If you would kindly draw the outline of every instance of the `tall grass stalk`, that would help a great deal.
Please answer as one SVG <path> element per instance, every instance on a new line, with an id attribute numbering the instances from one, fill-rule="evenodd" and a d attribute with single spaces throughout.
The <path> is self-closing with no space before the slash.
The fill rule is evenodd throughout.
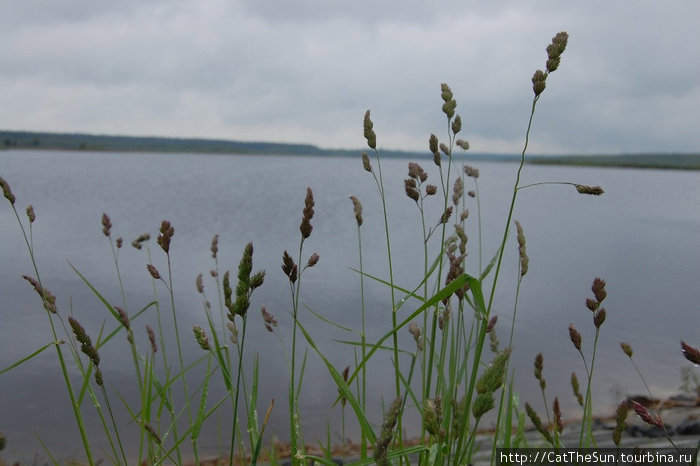
<path id="1" fill-rule="evenodd" d="M 368 156 L 363 152 L 363 163 L 366 158 L 365 168 L 372 174 L 380 196 L 384 221 L 384 230 L 386 242 L 387 256 L 391 301 L 391 317 L 392 327 L 396 327 L 397 322 L 396 311 L 396 297 L 394 285 L 394 278 L 389 225 L 385 192 L 380 156 L 377 147 L 376 134 L 373 128 L 373 123 L 370 117 L 370 112 L 368 109 L 365 114 L 363 124 L 364 134 L 368 147 L 373 150 L 377 167 L 377 174 L 370 168 Z M 398 398 L 401 392 L 398 335 L 394 334 L 392 338 L 392 342 L 394 366 L 394 376 L 395 396 Z M 398 424 L 398 438 L 400 444 L 402 427 L 401 418 L 399 413 Z"/>
<path id="2" fill-rule="evenodd" d="M 23 223 L 15 207 L 15 197 L 10 188 L 9 184 L 4 178 L 0 177 L 0 183 L 4 196 L 10 203 L 11 207 L 22 233 L 23 238 L 27 247 L 30 258 L 37 282 L 39 286 L 38 291 L 42 300 L 42 304 L 46 311 L 63 378 L 70 400 L 73 412 L 79 431 L 88 462 L 91 466 L 95 464 L 90 446 L 85 425 L 80 408 L 80 406 L 76 399 L 73 387 L 70 380 L 65 359 L 61 347 L 61 341 L 58 337 L 50 309 L 57 313 L 55 306 L 55 299 L 46 289 L 43 284 L 38 269 L 34 252 L 32 226 L 35 216 L 33 209 L 27 208 L 27 212 L 29 219 L 29 223 L 30 235 L 28 236 Z M 52 297 L 54 302 L 49 302 Z"/>
<path id="3" fill-rule="evenodd" d="M 470 411 L 476 380 L 486 335 L 486 328 L 493 304 L 501 270 L 503 257 L 519 189 L 521 175 L 525 161 L 525 155 L 527 151 L 536 108 L 538 102 L 544 90 L 547 77 L 549 73 L 558 67 L 558 61 L 565 48 L 568 37 L 567 33 L 559 33 L 553 38 L 552 45 L 556 45 L 556 50 L 551 50 L 548 46 L 548 53 L 547 72 L 537 70 L 533 77 L 533 88 L 534 94 L 527 126 L 525 133 L 525 139 L 513 188 L 513 192 L 501 240 L 492 284 L 489 296 L 484 312 L 484 317 L 477 332 L 477 339 L 473 355 L 472 369 L 466 394 L 466 412 Z M 462 451 L 462 433 L 457 448 L 461 460 L 469 461 L 471 448 L 468 443 L 467 450 Z M 556 67 L 549 66 L 552 59 L 557 59 Z"/>
<path id="4" fill-rule="evenodd" d="M 116 247 L 111 235 L 112 224 L 108 215 L 104 212 L 102 216 L 103 234 L 107 239 L 112 253 L 113 261 L 124 308 L 116 311 L 112 306 L 107 306 L 119 323 L 123 325 L 127 333 L 127 339 L 130 345 L 132 360 L 139 390 L 143 390 L 143 384 L 138 352 L 135 341 L 133 332 L 129 324 L 129 308 L 125 290 L 119 265 L 118 252 L 122 246 L 122 237 L 116 239 Z M 146 431 L 142 428 L 139 437 L 139 460 L 143 454 L 144 442 L 146 438 Z M 147 407 L 143 404 L 140 411 L 142 415 L 147 413 Z M 148 420 L 142 417 L 140 421 L 140 425 L 144 425 Z"/>
<path id="5" fill-rule="evenodd" d="M 171 239 L 174 234 L 174 229 L 168 221 L 164 220 L 161 224 L 160 232 L 157 241 L 166 255 L 167 267 L 167 283 L 163 281 L 166 285 L 170 302 L 170 306 L 173 323 L 173 329 L 175 337 L 182 385 L 185 402 L 185 409 L 188 419 L 189 425 L 193 425 L 193 419 L 190 401 L 189 391 L 185 369 L 182 346 L 178 324 L 173 287 L 171 258 L 169 249 Z M 199 462 L 199 458 L 196 439 L 192 439 L 192 445 L 194 452 L 195 461 Z M 176 451 L 178 462 L 182 462 L 182 454 L 179 448 Z"/>
<path id="6" fill-rule="evenodd" d="M 302 258 L 304 242 L 310 236 L 313 229 L 311 223 L 314 213 L 314 200 L 311 188 L 307 187 L 302 219 L 299 229 L 301 234 L 298 256 L 296 264 L 288 253 L 284 250 L 282 269 L 288 278 L 292 300 L 292 317 L 293 321 L 292 344 L 290 363 L 290 379 L 288 389 L 288 394 L 290 429 L 290 439 L 293 465 L 302 464 L 305 453 L 304 443 L 300 431 L 301 422 L 298 404 L 298 399 L 301 388 L 306 357 L 306 352 L 300 373 L 297 381 L 296 361 L 297 357 L 297 337 L 299 326 L 299 303 L 301 288 L 301 281 L 303 273 L 309 266 L 313 266 L 311 257 L 304 267 L 302 267 Z"/>
<path id="7" fill-rule="evenodd" d="M 352 202 L 357 228 L 358 253 L 359 269 L 360 291 L 361 331 L 361 352 L 362 360 L 366 359 L 367 345 L 365 311 L 365 282 L 362 247 L 362 231 L 361 227 L 363 223 L 362 206 L 361 201 L 353 194 L 350 198 Z M 360 404 L 363 410 L 367 410 L 366 396 L 367 394 L 367 376 L 366 367 L 363 367 L 358 382 L 360 384 L 359 393 Z M 363 460 L 367 458 L 367 453 L 366 434 L 364 430 L 360 431 L 360 455 Z M 344 432 L 345 424 L 345 404 L 344 402 L 342 407 L 343 423 L 343 445 L 345 442 L 345 436 Z M 346 383 L 348 374 L 346 371 L 344 376 Z"/>

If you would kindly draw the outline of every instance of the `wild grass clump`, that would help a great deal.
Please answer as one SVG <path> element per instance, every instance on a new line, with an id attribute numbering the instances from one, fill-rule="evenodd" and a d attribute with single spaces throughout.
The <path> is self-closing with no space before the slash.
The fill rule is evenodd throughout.
<path id="1" fill-rule="evenodd" d="M 360 436 L 354 464 L 470 465 L 480 444 L 476 436 L 487 413 L 496 417 L 489 445 L 492 463 L 496 463 L 496 449 L 524 446 L 525 415 L 541 435 L 543 444 L 555 447 L 594 445 L 592 382 L 600 332 L 607 317 L 605 280 L 595 278 L 585 305 L 591 314 L 595 337 L 589 349 L 573 322 L 586 313 L 573 315 L 568 334 L 583 363 L 583 385 L 574 371 L 571 375 L 572 389 L 581 409 L 578 445 L 564 445 L 562 440 L 563 418 L 558 395 L 548 400 L 544 354 L 535 357 L 534 370 L 546 415 L 541 417 L 529 401 L 521 408 L 515 390 L 511 358 L 520 287 L 530 268 L 524 225 L 515 218 L 516 202 L 522 189 L 552 183 L 572 186 L 581 194 L 600 196 L 604 189 L 566 181 L 546 181 L 525 185 L 520 184 L 536 108 L 551 74 L 559 68 L 569 35 L 560 31 L 548 46 L 544 70 L 537 70 L 532 77 L 533 96 L 523 146 L 502 233 L 496 251 L 483 251 L 478 168 L 458 162 L 455 151 L 469 151 L 455 97 L 448 83 L 440 85 L 441 108 L 445 121 L 445 136 L 430 135 L 426 144 L 434 166 L 427 168 L 409 161 L 403 191 L 416 208 L 416 225 L 422 240 L 412 249 L 422 258 L 411 283 L 396 283 L 394 238 L 399 233 L 392 228 L 377 133 L 369 109 L 363 117 L 363 133 L 369 151 L 361 154 L 362 167 L 369 175 L 383 214 L 385 270 L 368 272 L 364 267 L 363 200 L 350 193 L 356 228 L 358 263 L 355 271 L 359 286 L 357 328 L 346 328 L 307 308 L 300 300 L 305 275 L 320 263 L 320 255 L 306 252 L 313 239 L 315 203 L 312 187 L 306 188 L 297 242 L 281 252 L 281 269 L 288 283 L 292 328 L 282 328 L 267 307 L 259 306 L 263 326 L 279 338 L 288 370 L 286 409 L 289 423 L 289 446 L 284 450 L 294 466 L 310 460 L 333 465 L 330 433 L 325 445 L 315 446 L 305 437 L 299 399 L 304 390 L 304 374 L 309 355 L 320 358 L 337 387 L 344 441 L 346 421 L 359 427 Z M 47 316 L 51 342 L 0 372 L 4 373 L 51 348 L 56 355 L 82 441 L 85 462 L 97 465 L 94 444 L 108 444 L 100 454 L 112 464 L 183 464 L 189 452 L 200 462 L 200 437 L 204 423 L 217 423 L 220 437 L 225 439 L 227 464 L 255 464 L 263 458 L 275 463 L 281 454 L 262 437 L 276 400 L 258 400 L 260 377 L 259 359 L 244 357 L 254 292 L 265 283 L 266 271 L 254 271 L 254 243 L 246 244 L 236 271 L 223 270 L 219 262 L 219 234 L 213 236 L 210 249 L 213 265 L 206 279 L 202 272 L 194 277 L 194 288 L 200 296 L 206 325 L 191 325 L 192 333 L 180 329 L 181 312 L 176 306 L 171 257 L 178 248 L 174 225 L 165 219 L 160 223 L 153 252 L 148 232 L 139 236 L 130 244 L 143 256 L 142 278 L 152 281 L 153 299 L 136 307 L 126 299 L 118 253 L 124 244 L 121 237 L 113 239 L 114 224 L 106 213 L 101 217 L 102 232 L 110 246 L 122 301 L 113 304 L 75 266 L 72 270 L 101 302 L 111 319 L 100 328 L 84 328 L 75 315 L 57 307 L 57 297 L 45 287 L 34 255 L 33 227 L 37 214 L 31 205 L 26 208 L 26 220 L 21 218 L 8 182 L 0 177 L 0 187 L 18 221 L 34 270 L 23 276 L 36 291 Z M 502 345 L 495 333 L 501 330 L 497 316 L 492 312 L 513 226 L 517 245 L 518 276 L 507 342 Z M 99 350 L 106 344 L 125 344 L 113 341 L 118 334 L 125 335 L 138 393 L 137 399 L 127 399 L 109 382 L 110 368 L 100 362 Z M 308 329 L 308 318 L 318 319 L 351 335 L 340 343 L 353 363 L 341 370 L 333 364 Z M 389 326 L 376 341 L 368 340 L 364 289 L 367 281 L 386 287 Z M 391 361 L 392 391 L 381 396 L 392 402 L 380 408 L 369 404 L 370 362 L 386 355 Z M 633 409 L 643 421 L 666 432 L 660 417 L 643 406 L 620 404 L 612 441 L 619 446 L 628 410 Z M 418 438 L 408 439 L 404 414 L 415 413 L 421 420 Z M 682 354 L 693 364 L 700 364 L 700 350 L 682 341 Z M 95 414 L 100 418 L 101 432 L 87 432 L 84 418 Z M 117 423 L 112 406 L 125 410 L 131 423 L 125 426 Z M 186 365 L 184 354 L 198 351 L 201 357 Z M 409 333 L 413 340 L 408 346 L 401 344 L 400 332 Z M 224 395 L 213 399 L 212 384 L 222 387 Z M 478 233 L 476 241 L 467 236 L 469 221 Z M 623 342 L 622 349 L 632 361 L 632 346 Z M 139 446 L 133 459 L 126 452 L 126 446 Z M 265 416 L 259 416 L 258 404 L 266 407 Z M 142 323 L 147 315 L 155 327 Z M 0 433 L 0 450 L 7 443 Z"/>

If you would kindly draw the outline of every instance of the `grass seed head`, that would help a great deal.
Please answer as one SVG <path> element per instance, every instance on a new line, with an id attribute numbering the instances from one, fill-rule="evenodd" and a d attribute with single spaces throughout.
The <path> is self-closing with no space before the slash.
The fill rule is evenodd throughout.
<path id="1" fill-rule="evenodd" d="M 300 225 L 300 230 L 303 239 L 308 238 L 311 233 L 313 228 L 310 222 L 313 217 L 314 213 L 314 203 L 313 194 L 311 188 L 307 186 L 307 190 L 305 200 L 305 206 L 303 210 L 303 216 L 302 221 Z"/>
<path id="2" fill-rule="evenodd" d="M 616 423 L 615 427 L 613 431 L 612 438 L 615 445 L 619 447 L 622 434 L 626 428 L 626 420 L 628 409 L 626 401 L 623 401 L 617 406 L 615 419 Z"/>
<path id="3" fill-rule="evenodd" d="M 151 347 L 152 353 L 156 353 L 158 349 L 156 342 L 155 334 L 153 330 L 150 326 L 151 325 L 146 325 L 146 329 Z"/>
<path id="4" fill-rule="evenodd" d="M 420 193 L 416 187 L 416 183 L 414 179 L 409 178 L 404 180 L 405 192 L 408 197 L 417 203 L 420 199 Z"/>
<path id="5" fill-rule="evenodd" d="M 459 139 L 455 142 L 457 146 L 458 146 L 464 150 L 469 150 L 469 142 L 465 140 L 461 139 Z"/>
<path id="6" fill-rule="evenodd" d="M 226 271 L 223 278 L 223 286 L 224 302 L 225 306 L 229 311 L 228 318 L 233 321 L 234 310 L 233 309 L 233 303 L 232 298 L 233 292 L 232 288 L 230 284 L 230 271 Z"/>
<path id="7" fill-rule="evenodd" d="M 434 134 L 432 132 L 429 138 L 429 146 L 430 152 L 434 154 L 434 153 L 438 152 L 439 143 L 438 140 L 437 136 Z"/>
<path id="8" fill-rule="evenodd" d="M 238 281 L 235 293 L 235 300 L 232 311 L 237 315 L 244 316 L 249 308 L 250 303 L 249 298 L 252 291 L 251 282 L 251 278 L 253 250 L 253 244 L 249 243 L 245 246 L 239 266 L 237 277 Z M 254 285 L 258 286 L 262 283 L 264 276 L 264 272 L 259 272 L 256 276 Z"/>
<path id="9" fill-rule="evenodd" d="M 554 72 L 560 64 L 561 56 L 565 50 L 568 40 L 568 34 L 562 31 L 558 33 L 553 37 L 550 45 L 548 45 L 546 50 L 548 55 L 548 59 L 546 63 L 546 66 L 548 73 Z"/>
<path id="10" fill-rule="evenodd" d="M 439 147 L 442 152 L 449 157 L 451 154 L 450 148 L 445 144 L 444 143 L 440 143 Z"/>
<path id="11" fill-rule="evenodd" d="M 576 377 L 576 372 L 572 372 L 571 375 L 571 389 L 574 393 L 575 398 L 576 396 L 576 401 L 578 401 L 579 406 L 583 407 L 583 395 L 581 395 L 581 389 L 578 382 L 578 377 Z"/>
<path id="12" fill-rule="evenodd" d="M 118 306 L 114 307 L 117 312 L 119 319 L 120 323 L 128 330 L 130 329 L 130 320 L 128 315 L 126 311 L 122 308 Z"/>
<path id="13" fill-rule="evenodd" d="M 578 404 L 582 407 L 583 407 L 584 403 L 583 397 L 581 393 L 580 392 L 580 386 L 575 372 L 572 372 L 571 377 L 571 384 L 574 395 L 577 399 Z"/>
<path id="14" fill-rule="evenodd" d="M 462 121 L 460 115 L 456 115 L 453 121 L 451 126 L 453 134 L 455 135 L 461 131 L 462 127 Z"/>
<path id="15" fill-rule="evenodd" d="M 555 428 L 560 435 L 563 429 L 563 425 L 562 421 L 560 405 L 559 404 L 558 397 L 554 397 L 553 409 Z"/>
<path id="16" fill-rule="evenodd" d="M 36 219 L 36 217 L 33 206 L 31 204 L 27 206 L 26 211 L 27 216 L 31 225 Z"/>
<path id="17" fill-rule="evenodd" d="M 203 328 L 197 325 L 196 324 L 193 328 L 194 337 L 196 341 L 199 345 L 202 350 L 206 351 L 210 351 L 210 346 L 208 338 Z"/>
<path id="18" fill-rule="evenodd" d="M 431 400 L 426 398 L 423 403 L 423 425 L 430 435 L 440 438 L 445 434 L 441 427 L 442 421 L 442 415 L 441 398 L 438 396 Z"/>
<path id="19" fill-rule="evenodd" d="M 543 367 L 543 357 L 542 353 L 538 353 L 535 359 L 534 366 L 535 367 L 534 371 L 534 375 L 536 379 L 540 382 L 540 386 L 542 390 L 546 390 L 546 382 L 542 375 Z"/>
<path id="20" fill-rule="evenodd" d="M 520 266 L 521 272 L 520 274 L 522 278 L 527 272 L 529 267 L 529 257 L 526 251 L 526 241 L 524 235 L 523 229 L 519 221 L 515 220 L 515 223 L 517 231 L 517 236 Z"/>
<path id="21" fill-rule="evenodd" d="M 444 213 L 442 215 L 439 223 L 442 224 L 446 224 L 449 220 L 453 211 L 453 207 L 452 206 L 448 206 Z"/>
<path id="22" fill-rule="evenodd" d="M 142 243 L 149 240 L 151 236 L 147 233 L 141 235 L 134 240 L 131 243 L 133 247 L 140 250 L 142 247 Z"/>
<path id="23" fill-rule="evenodd" d="M 582 339 L 581 335 L 573 325 L 574 324 L 570 324 L 568 330 L 569 328 L 569 333 L 570 339 L 575 347 L 578 351 L 581 351 L 581 347 Z"/>
<path id="24" fill-rule="evenodd" d="M 319 254 L 314 252 L 308 259 L 306 267 L 310 268 L 311 267 L 315 266 L 318 262 L 320 258 Z"/>
<path id="25" fill-rule="evenodd" d="M 477 179 L 479 178 L 479 170 L 476 168 L 466 165 L 464 165 L 464 171 L 467 176 L 470 177 Z"/>
<path id="26" fill-rule="evenodd" d="M 356 220 L 358 227 L 362 226 L 363 221 L 362 212 L 362 205 L 357 197 L 351 194 L 350 198 L 353 204 L 354 212 Z"/>
<path id="27" fill-rule="evenodd" d="M 157 269 L 151 264 L 147 264 L 146 267 L 149 273 L 152 277 L 153 279 L 157 280 L 161 279 L 161 277 Z"/>
<path id="28" fill-rule="evenodd" d="M 511 348 L 507 348 L 496 357 L 486 369 L 476 384 L 477 393 L 481 394 L 494 392 L 503 385 L 505 377 L 505 367 L 511 352 Z"/>
<path id="29" fill-rule="evenodd" d="M 367 153 L 363 151 L 361 154 L 362 157 L 363 167 L 367 172 L 372 172 L 372 169 L 369 157 Z"/>
<path id="30" fill-rule="evenodd" d="M 277 322 L 274 316 L 270 312 L 269 313 L 265 307 L 261 307 L 261 311 L 263 318 L 265 328 L 270 332 L 274 331 L 273 327 L 277 327 Z"/>
<path id="31" fill-rule="evenodd" d="M 166 254 L 170 253 L 169 252 L 170 242 L 174 234 L 174 228 L 168 220 L 163 220 L 161 224 L 160 233 L 157 239 L 157 242 L 161 247 Z"/>
<path id="32" fill-rule="evenodd" d="M 546 87 L 546 75 L 543 71 L 538 69 L 534 74 L 532 78 L 533 90 L 536 97 L 540 95 L 544 91 Z"/>
<path id="33" fill-rule="evenodd" d="M 427 184 L 425 188 L 426 194 L 427 196 L 434 195 L 437 193 L 437 186 L 431 184 Z"/>
<path id="34" fill-rule="evenodd" d="M 254 250 L 252 243 L 247 243 L 244 249 L 238 269 L 238 276 L 239 282 L 242 281 L 247 284 L 249 280 L 250 274 L 252 270 L 252 258 Z"/>
<path id="35" fill-rule="evenodd" d="M 595 327 L 598 328 L 603 324 L 606 318 L 606 312 L 605 308 L 600 308 L 594 315 L 593 319 Z"/>
<path id="36" fill-rule="evenodd" d="M 0 186 L 2 189 L 3 195 L 13 206 L 15 203 L 16 199 L 8 183 L 4 178 L 0 177 Z"/>
<path id="37" fill-rule="evenodd" d="M 599 304 L 596 300 L 591 298 L 587 298 L 586 301 L 586 307 L 593 312 L 595 312 L 597 309 L 599 305 Z"/>
<path id="38" fill-rule="evenodd" d="M 41 285 L 38 281 L 32 277 L 27 275 L 23 275 L 22 277 L 31 284 L 37 293 L 42 299 L 43 307 L 49 312 L 55 314 L 57 313 L 56 300 L 55 296 L 47 289 Z"/>
<path id="39" fill-rule="evenodd" d="M 553 444 L 553 440 L 549 431 L 544 427 L 540 418 L 534 410 L 529 403 L 526 402 L 525 405 L 526 413 L 538 432 L 543 435 L 548 442 Z"/>
<path id="40" fill-rule="evenodd" d="M 110 233 L 112 226 L 110 219 L 110 217 L 105 213 L 103 213 L 101 221 L 103 228 L 103 234 L 107 237 L 109 237 L 111 233 Z"/>
<path id="41" fill-rule="evenodd" d="M 342 392 L 339 387 L 338 391 L 340 395 L 340 401 L 342 406 L 345 407 L 347 402 L 347 398 Z M 344 381 L 347 382 L 349 375 L 350 366 L 345 366 L 347 367 L 343 370 L 342 375 Z"/>
<path id="42" fill-rule="evenodd" d="M 94 374 L 96 384 L 99 386 L 103 386 L 104 384 L 103 376 L 102 371 L 98 368 L 96 368 L 95 371 L 95 376 Z"/>
<path id="43" fill-rule="evenodd" d="M 423 169 L 418 163 L 414 162 L 408 162 L 408 176 L 416 180 L 420 180 L 421 183 L 427 179 L 427 175 Z"/>
<path id="44" fill-rule="evenodd" d="M 217 258 L 218 250 L 218 244 L 219 234 L 215 234 L 212 240 L 210 249 L 212 254 L 212 258 L 216 259 Z"/>
<path id="45" fill-rule="evenodd" d="M 491 317 L 487 325 L 486 330 L 488 333 L 492 332 L 498 320 L 498 316 L 496 315 L 495 315 Z"/>
<path id="46" fill-rule="evenodd" d="M 689 361 L 696 365 L 700 365 L 700 349 L 691 346 L 684 341 L 681 341 L 681 347 L 683 356 Z"/>
<path id="47" fill-rule="evenodd" d="M 95 378 L 96 382 L 99 386 L 103 386 L 103 379 L 102 374 L 98 367 L 100 362 L 99 354 L 93 345 L 89 336 L 79 322 L 71 316 L 69 316 L 68 320 L 77 341 L 81 344 L 80 349 L 89 359 L 96 369 L 95 374 Z"/>
<path id="48" fill-rule="evenodd" d="M 204 291 L 203 276 L 200 272 L 196 278 L 196 288 L 198 292 L 198 293 L 202 294 Z"/>
<path id="49" fill-rule="evenodd" d="M 576 185 L 574 185 L 577 191 L 582 194 L 592 195 L 596 195 L 596 196 L 604 194 L 604 189 L 599 186 L 591 186 L 575 184 Z"/>
<path id="50" fill-rule="evenodd" d="M 364 116 L 363 123 L 364 136 L 367 141 L 368 146 L 372 149 L 376 149 L 376 135 L 373 129 L 373 123 L 370 117 L 370 110 L 367 110 Z"/>
<path id="51" fill-rule="evenodd" d="M 388 448 L 393 438 L 394 430 L 402 404 L 402 397 L 397 397 L 391 404 L 385 414 L 381 432 L 376 441 L 374 451 L 374 457 L 375 461 L 378 466 L 387 466 L 390 464 L 387 457 L 388 452 Z"/>
<path id="52" fill-rule="evenodd" d="M 454 224 L 455 233 L 459 239 L 459 246 L 460 254 L 465 254 L 466 250 L 466 245 L 468 241 L 468 238 L 465 232 L 463 227 L 459 224 Z"/>
<path id="53" fill-rule="evenodd" d="M 429 148 L 433 156 L 433 160 L 436 166 L 441 166 L 441 157 L 439 151 L 439 144 L 438 139 L 435 135 L 431 133 L 429 140 Z"/>
<path id="54" fill-rule="evenodd" d="M 449 304 L 449 299 L 443 300 L 443 304 L 445 304 L 445 307 L 438 317 L 438 325 L 441 332 L 444 331 L 445 326 L 448 322 L 450 318 L 451 314 L 451 308 Z"/>
<path id="55" fill-rule="evenodd" d="M 453 193 L 452 200 L 454 205 L 457 206 L 464 193 L 464 185 L 461 177 L 457 177 L 454 183 L 453 188 Z"/>
<path id="56" fill-rule="evenodd" d="M 630 344 L 625 342 L 621 342 L 620 345 L 621 348 L 626 355 L 630 358 L 632 358 L 633 354 L 633 350 Z"/>
<path id="57" fill-rule="evenodd" d="M 285 250 L 283 254 L 283 258 L 282 269 L 285 274 L 289 279 L 292 284 L 296 282 L 297 276 L 297 266 L 294 262 L 291 256 Z"/>
<path id="58" fill-rule="evenodd" d="M 263 284 L 265 276 L 265 272 L 264 270 L 260 270 L 254 274 L 250 277 L 250 284 L 249 284 L 251 293 L 254 289 L 255 289 L 259 287 Z"/>
<path id="59" fill-rule="evenodd" d="M 605 288 L 606 282 L 602 279 L 597 276 L 594 280 L 591 288 L 594 294 L 596 300 L 600 303 L 606 298 L 607 294 Z"/>
<path id="60" fill-rule="evenodd" d="M 631 401 L 631 404 L 636 413 L 642 420 L 644 422 L 650 425 L 657 427 L 663 431 L 665 430 L 664 425 L 661 419 L 658 415 L 653 416 L 649 412 L 646 407 L 635 401 Z"/>
<path id="61" fill-rule="evenodd" d="M 457 104 L 454 98 L 453 99 L 453 94 L 450 88 L 446 83 L 441 83 L 441 96 L 444 102 L 442 108 L 443 111 L 449 119 L 454 117 Z"/>
<path id="62" fill-rule="evenodd" d="M 424 349 L 424 345 L 421 333 L 421 328 L 414 322 L 409 323 L 409 332 L 413 337 L 416 343 L 418 351 L 422 351 Z"/>

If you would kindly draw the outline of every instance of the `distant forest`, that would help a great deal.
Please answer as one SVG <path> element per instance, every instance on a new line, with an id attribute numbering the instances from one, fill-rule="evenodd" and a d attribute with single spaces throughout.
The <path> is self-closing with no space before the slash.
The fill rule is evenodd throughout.
<path id="1" fill-rule="evenodd" d="M 0 130 L 0 149 L 19 149 L 87 151 L 199 153 L 229 154 L 292 155 L 336 156 L 358 156 L 362 149 L 325 149 L 309 144 L 276 143 L 270 142 L 253 142 L 195 138 L 177 138 L 122 136 L 18 131 L 8 131 Z M 700 153 L 674 154 L 647 154 L 595 155 L 527 156 L 527 162 L 537 164 L 623 167 L 700 170 Z M 516 154 L 502 154 L 466 153 L 460 152 L 460 160 L 518 161 L 520 157 Z M 418 158 L 429 158 L 433 156 L 427 150 L 423 152 L 381 150 L 381 155 L 389 157 Z"/>
<path id="2" fill-rule="evenodd" d="M 256 153 L 297 154 L 319 154 L 323 153 L 318 147 L 306 144 L 294 144 L 259 142 L 249 142 L 222 140 L 186 138 L 144 137 L 57 133 L 12 131 L 0 131 L 0 139 L 5 149 L 39 149 L 66 150 L 144 152 L 183 152 L 206 153 L 228 153 L 251 154 Z"/>

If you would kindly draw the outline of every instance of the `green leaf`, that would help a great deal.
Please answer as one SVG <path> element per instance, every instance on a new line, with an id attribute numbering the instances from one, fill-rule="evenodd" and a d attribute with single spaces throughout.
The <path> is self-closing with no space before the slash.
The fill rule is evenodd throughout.
<path id="1" fill-rule="evenodd" d="M 329 371 L 340 391 L 342 396 L 344 396 L 353 409 L 362 430 L 370 443 L 376 443 L 376 435 L 366 417 L 364 411 L 358 401 L 355 397 L 349 386 L 349 381 L 346 383 L 343 377 L 318 348 L 313 339 L 300 322 L 296 322 L 311 347 L 321 358 L 326 365 Z"/>
<path id="2" fill-rule="evenodd" d="M 1 371 L 0 370 L 0 375 L 1 375 L 22 364 L 32 358 L 36 356 L 51 346 L 58 342 L 50 342 L 37 350 L 31 354 L 19 360 Z"/>
<path id="3" fill-rule="evenodd" d="M 482 272 L 480 277 L 480 281 L 487 277 L 490 272 L 495 265 L 496 265 L 501 250 L 500 246 L 496 251 L 490 262 Z"/>
<path id="4" fill-rule="evenodd" d="M 452 282 L 440 290 L 432 297 L 426 301 L 417 309 L 404 320 L 379 339 L 377 343 L 373 345 L 362 361 L 357 366 L 352 374 L 348 379 L 348 385 L 357 377 L 360 371 L 376 351 L 381 348 L 383 343 L 427 309 L 452 295 L 455 291 L 462 287 L 467 283 L 476 288 L 480 296 L 481 292 L 479 281 L 465 273 L 455 278 Z M 481 304 L 485 310 L 483 304 L 483 296 L 481 296 Z"/>
<path id="5" fill-rule="evenodd" d="M 192 428 L 192 435 L 191 437 L 193 441 L 199 437 L 201 426 L 204 420 L 204 416 L 205 412 L 207 399 L 208 395 L 208 390 L 210 377 L 212 373 L 210 369 L 211 363 L 211 353 L 208 358 L 207 364 L 207 368 L 205 374 L 200 402 L 198 411 L 194 426 Z"/>

